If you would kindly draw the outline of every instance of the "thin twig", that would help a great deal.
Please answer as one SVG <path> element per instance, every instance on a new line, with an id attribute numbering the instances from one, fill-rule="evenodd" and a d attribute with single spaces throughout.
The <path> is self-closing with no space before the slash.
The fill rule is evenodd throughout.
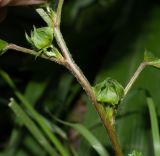
<path id="1" fill-rule="evenodd" d="M 33 50 L 26 48 L 13 44 L 9 44 L 6 48 L 8 51 L 10 49 L 25 53 L 30 54 L 36 56 L 37 56 L 37 52 Z M 64 61 L 63 57 L 60 59 L 55 58 L 53 57 L 49 57 L 43 54 L 41 54 L 40 57 L 41 57 L 48 60 L 55 62 L 61 65 L 64 65 L 65 63 L 65 59 Z"/>
<path id="2" fill-rule="evenodd" d="M 124 93 L 124 97 L 126 95 L 131 88 L 134 83 L 140 74 L 146 66 L 147 64 L 147 62 L 142 62 L 139 66 L 134 74 L 125 88 Z"/>

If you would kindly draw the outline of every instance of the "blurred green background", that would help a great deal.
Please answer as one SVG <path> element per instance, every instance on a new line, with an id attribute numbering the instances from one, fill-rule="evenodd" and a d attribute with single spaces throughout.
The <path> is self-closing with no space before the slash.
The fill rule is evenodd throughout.
<path id="1" fill-rule="evenodd" d="M 160 17 L 160 2 L 156 0 L 65 0 L 63 12 L 61 29 L 65 39 L 73 57 L 91 83 L 92 84 L 103 80 L 107 77 L 111 77 L 118 80 L 125 86 L 142 60 L 145 49 L 152 51 L 155 55 L 160 56 Z M 98 155 L 87 141 L 82 137 L 76 134 L 75 130 L 59 123 L 58 123 L 51 118 L 48 112 L 49 111 L 55 116 L 65 121 L 80 123 L 87 127 L 90 131 L 103 145 L 112 156 L 114 155 L 113 151 L 104 128 L 101 124 L 97 115 L 90 102 L 71 74 L 63 67 L 43 59 L 27 55 L 19 52 L 9 51 L 0 57 L 0 68 L 4 70 L 8 73 L 18 88 L 28 101 L 33 104 L 37 111 L 55 125 L 61 128 L 67 136 L 67 141 L 64 141 L 62 135 L 56 134 L 59 139 L 64 143 L 66 147 L 70 146 L 76 148 L 78 156 L 94 156 Z M 149 114 L 143 89 L 147 89 L 151 94 L 155 102 L 158 119 L 160 116 L 160 109 L 159 104 L 160 98 L 159 94 L 160 82 L 160 72 L 155 68 L 147 67 L 142 73 L 129 94 L 120 107 L 119 113 L 117 116 L 116 128 L 125 155 L 135 149 L 142 152 L 144 156 L 154 156 Z M 46 153 L 32 137 L 28 131 L 17 123 L 16 117 L 8 107 L 9 97 L 15 97 L 12 89 L 8 86 L 4 80 L 0 76 L 0 156 L 37 156 L 35 155 L 43 156 L 47 155 Z M 29 32 L 33 25 L 40 26 L 44 25 L 43 21 L 35 12 L 33 7 L 9 7 L 6 19 L 0 25 L 0 38 L 5 40 L 22 46 L 29 47 L 24 36 L 24 31 Z M 13 145 L 14 151 L 9 152 L 9 144 L 12 134 L 16 130 L 18 136 Z"/>

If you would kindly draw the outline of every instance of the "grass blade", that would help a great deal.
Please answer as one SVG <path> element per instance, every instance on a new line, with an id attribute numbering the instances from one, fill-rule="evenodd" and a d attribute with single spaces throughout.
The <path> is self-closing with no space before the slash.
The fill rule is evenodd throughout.
<path id="1" fill-rule="evenodd" d="M 38 128 L 36 125 L 23 110 L 17 103 L 14 99 L 11 99 L 11 103 L 10 101 L 9 106 L 16 115 L 18 118 L 25 126 L 36 139 L 48 153 L 49 155 L 54 156 L 52 155 L 56 156 L 58 155 L 56 151 L 54 149 L 50 144 L 46 138 L 45 138 L 43 134 Z"/>
<path id="2" fill-rule="evenodd" d="M 147 100 L 149 111 L 151 123 L 152 135 L 153 139 L 153 143 L 155 156 L 160 156 L 160 141 L 159 130 L 157 116 L 154 103 L 151 97 L 147 97 Z"/>
<path id="3" fill-rule="evenodd" d="M 59 152 L 60 152 L 62 156 L 68 156 L 68 152 L 66 150 L 60 142 L 56 137 L 51 131 L 49 127 L 46 123 L 44 119 L 42 117 L 33 107 L 20 92 L 19 92 L 14 83 L 7 73 L 2 70 L 0 70 L 0 74 L 2 77 L 12 89 L 13 89 L 14 93 L 20 101 L 28 110 L 31 114 L 34 120 L 35 120 L 45 133 L 46 135 L 55 146 Z"/>
<path id="4" fill-rule="evenodd" d="M 100 156 L 109 156 L 109 155 L 105 148 L 104 147 L 94 135 L 85 127 L 81 124 L 74 124 L 67 122 L 61 121 L 63 120 L 56 119 L 57 121 L 63 124 L 71 127 L 77 130 L 77 132 L 83 136 L 90 144 Z"/>
<path id="5" fill-rule="evenodd" d="M 21 93 L 16 91 L 15 93 L 18 98 L 24 105 L 29 111 L 34 119 L 42 129 L 44 131 L 46 135 L 55 146 L 59 152 L 60 152 L 62 156 L 68 156 L 68 154 L 64 147 L 61 144 L 54 134 L 52 133 L 49 127 L 46 123 L 45 121 L 39 113 L 37 112 L 36 111 L 28 102 L 25 98 Z"/>

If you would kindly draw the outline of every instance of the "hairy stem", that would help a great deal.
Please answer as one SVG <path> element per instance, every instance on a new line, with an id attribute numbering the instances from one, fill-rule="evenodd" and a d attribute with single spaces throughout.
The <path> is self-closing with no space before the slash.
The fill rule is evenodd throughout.
<path id="1" fill-rule="evenodd" d="M 10 50 L 15 50 L 21 52 L 33 55 L 37 57 L 37 52 L 33 50 L 22 47 L 14 44 L 9 44 L 6 48 L 7 50 L 12 49 Z M 49 57 L 43 54 L 39 56 L 41 57 L 48 60 L 55 62 L 59 64 L 64 65 L 65 61 L 64 61 L 63 57 L 60 59 L 55 58 L 53 57 Z"/>
<path id="2" fill-rule="evenodd" d="M 56 22 L 52 25 L 56 26 L 54 28 L 54 33 L 57 43 L 59 47 L 60 48 L 65 60 L 65 62 L 64 66 L 75 76 L 77 80 L 85 91 L 95 108 L 101 119 L 103 124 L 105 127 L 107 131 L 113 146 L 116 156 L 123 156 L 120 144 L 119 143 L 118 138 L 116 134 L 115 129 L 110 121 L 106 116 L 104 109 L 100 108 L 102 107 L 101 104 L 97 103 L 97 101 L 95 95 L 91 86 L 89 82 L 81 70 L 74 61 L 64 40 L 59 27 L 60 27 L 60 24 L 62 7 L 64 0 L 59 0 L 58 8 L 57 11 L 57 15 L 56 20 L 59 20 L 57 21 L 53 21 Z"/>
<path id="3" fill-rule="evenodd" d="M 125 88 L 124 93 L 125 96 L 131 88 L 132 86 L 135 82 L 140 74 L 146 66 L 147 64 L 147 62 L 142 62 L 139 66 L 134 74 Z"/>
<path id="4" fill-rule="evenodd" d="M 81 70 L 74 61 L 68 49 L 58 26 L 57 28 L 56 26 L 55 31 L 55 36 L 57 43 L 59 46 L 62 52 L 65 59 L 66 59 L 65 66 L 76 78 L 82 87 L 83 88 L 90 99 L 100 117 L 107 131 L 113 146 L 116 156 L 123 156 L 121 148 L 116 134 L 115 129 L 109 119 L 107 118 L 105 113 L 101 107 L 101 104 L 97 103 L 95 95 L 91 86 L 89 82 Z"/>

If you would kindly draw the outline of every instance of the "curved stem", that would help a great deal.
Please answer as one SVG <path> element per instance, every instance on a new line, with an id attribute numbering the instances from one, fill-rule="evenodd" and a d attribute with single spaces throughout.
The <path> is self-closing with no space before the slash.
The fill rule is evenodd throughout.
<path id="1" fill-rule="evenodd" d="M 126 95 L 131 88 L 134 83 L 135 82 L 142 71 L 146 66 L 147 64 L 147 62 L 142 62 L 139 66 L 134 74 L 125 88 L 124 93 L 124 97 Z"/>
<path id="2" fill-rule="evenodd" d="M 100 117 L 107 131 L 113 146 L 116 156 L 123 156 L 120 144 L 119 143 L 118 138 L 116 134 L 115 129 L 109 119 L 107 118 L 105 113 L 101 107 L 101 104 L 97 103 L 97 101 L 95 95 L 91 86 L 89 82 L 81 70 L 74 61 L 68 49 L 61 33 L 59 27 L 55 27 L 55 36 L 57 43 L 59 46 L 61 50 L 66 61 L 64 66 L 74 75 L 82 87 L 83 88 L 90 99 Z"/>

